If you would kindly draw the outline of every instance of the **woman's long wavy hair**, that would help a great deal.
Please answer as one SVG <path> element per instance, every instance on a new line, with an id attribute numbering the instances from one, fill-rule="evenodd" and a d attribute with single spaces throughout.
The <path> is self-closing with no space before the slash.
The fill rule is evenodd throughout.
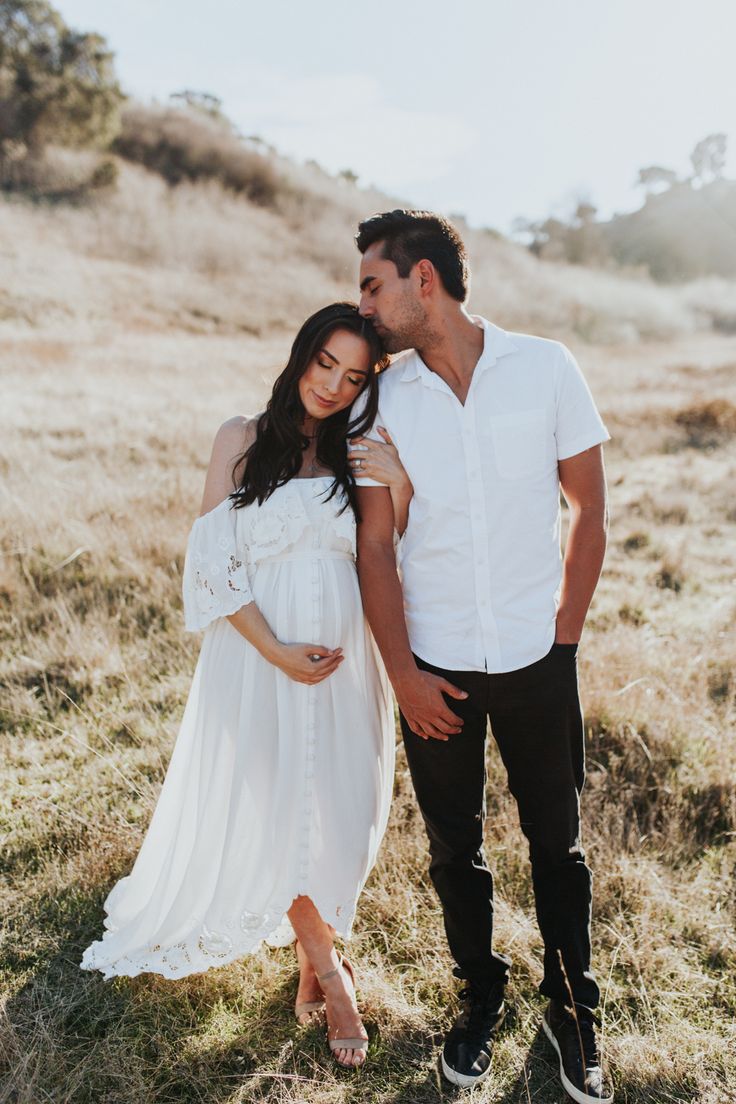
<path id="1" fill-rule="evenodd" d="M 368 343 L 371 368 L 362 392 L 367 391 L 365 408 L 360 416 L 350 422 L 350 406 L 317 422 L 316 459 L 335 476 L 327 501 L 341 488 L 358 518 L 354 477 L 347 458 L 347 440 L 368 431 L 376 416 L 378 407 L 378 374 L 389 363 L 382 344 L 370 322 L 361 317 L 355 304 L 350 302 L 338 302 L 320 309 L 305 321 L 295 338 L 287 365 L 276 380 L 265 411 L 258 419 L 255 440 L 236 462 L 233 471 L 245 462 L 239 487 L 230 496 L 235 508 L 257 501 L 260 505 L 280 486 L 297 476 L 302 464 L 303 453 L 310 439 L 301 428 L 306 412 L 299 394 L 299 380 L 335 330 L 346 330 L 362 337 Z"/>

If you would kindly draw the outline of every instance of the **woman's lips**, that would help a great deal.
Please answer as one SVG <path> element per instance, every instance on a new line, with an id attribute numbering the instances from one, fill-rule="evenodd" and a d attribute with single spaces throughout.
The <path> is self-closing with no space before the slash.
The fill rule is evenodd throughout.
<path id="1" fill-rule="evenodd" d="M 323 399 L 316 393 L 312 391 L 313 396 L 319 405 L 325 408 L 330 408 L 336 405 L 336 400 L 331 400 L 333 401 Z"/>

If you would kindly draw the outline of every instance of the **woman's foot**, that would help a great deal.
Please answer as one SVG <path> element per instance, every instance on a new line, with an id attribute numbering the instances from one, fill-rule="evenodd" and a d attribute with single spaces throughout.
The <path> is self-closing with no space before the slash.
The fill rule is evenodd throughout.
<path id="1" fill-rule="evenodd" d="M 341 959 L 340 964 L 337 968 L 317 977 L 326 1000 L 327 1037 L 337 1063 L 348 1068 L 357 1068 L 365 1062 L 368 1038 L 357 1008 L 352 969 L 346 960 Z M 335 1042 L 344 1040 L 347 1045 L 336 1047 Z"/>
<path id="2" fill-rule="evenodd" d="M 298 940 L 295 945 L 300 972 L 299 981 L 295 1004 L 295 1016 L 300 1026 L 323 1025 L 325 1021 L 325 1000 L 323 992 L 311 963 Z"/>

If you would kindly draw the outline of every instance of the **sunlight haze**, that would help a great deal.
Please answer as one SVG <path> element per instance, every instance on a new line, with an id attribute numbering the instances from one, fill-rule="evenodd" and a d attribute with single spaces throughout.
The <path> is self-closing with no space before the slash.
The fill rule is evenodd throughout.
<path id="1" fill-rule="evenodd" d="M 732 140 L 727 173 L 733 176 L 736 116 L 731 48 L 736 35 L 736 8 L 726 0 L 621 0 L 615 5 L 570 0 L 505 2 L 498 0 L 456 0 L 455 4 L 385 0 L 349 6 L 321 0 L 302 6 L 278 0 L 267 6 L 234 0 L 212 0 L 205 8 L 185 0 L 129 0 L 124 4 L 86 0 L 60 0 L 60 12 L 74 28 L 104 33 L 114 53 L 122 86 L 131 95 L 165 101 L 170 93 L 186 88 L 213 93 L 245 135 L 258 135 L 296 159 L 315 159 L 329 171 L 354 170 L 363 185 L 373 184 L 411 203 L 465 214 L 473 224 L 508 230 L 514 217 L 540 218 L 555 210 L 565 213 L 578 197 L 589 198 L 604 215 L 638 206 L 637 169 L 656 162 L 688 174 L 690 150 L 704 135 L 723 130 Z"/>

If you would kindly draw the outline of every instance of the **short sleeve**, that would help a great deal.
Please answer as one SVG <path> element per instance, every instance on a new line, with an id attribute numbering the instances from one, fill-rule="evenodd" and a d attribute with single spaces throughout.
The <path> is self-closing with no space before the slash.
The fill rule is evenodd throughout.
<path id="1" fill-rule="evenodd" d="M 236 511 L 231 506 L 230 499 L 226 499 L 212 510 L 196 519 L 191 529 L 187 544 L 182 584 L 182 589 L 186 631 L 197 631 L 203 629 L 216 619 L 230 615 L 254 600 L 250 588 L 243 550 L 238 550 L 236 538 Z"/>
<path id="2" fill-rule="evenodd" d="M 558 460 L 566 459 L 610 439 L 610 435 L 598 411 L 588 385 L 574 356 L 564 345 L 560 345 L 561 358 L 558 377 L 555 434 Z"/>
<path id="3" fill-rule="evenodd" d="M 365 389 L 358 397 L 351 408 L 350 421 L 353 422 L 360 418 L 363 414 L 367 400 L 367 392 Z M 376 429 L 376 425 L 386 425 L 381 416 L 380 401 L 377 414 L 372 426 L 363 435 L 369 439 L 381 442 L 382 440 Z M 365 476 L 360 476 L 354 471 L 355 482 L 358 487 L 383 487 L 386 485 Z M 357 450 L 361 446 L 355 446 Z"/>

